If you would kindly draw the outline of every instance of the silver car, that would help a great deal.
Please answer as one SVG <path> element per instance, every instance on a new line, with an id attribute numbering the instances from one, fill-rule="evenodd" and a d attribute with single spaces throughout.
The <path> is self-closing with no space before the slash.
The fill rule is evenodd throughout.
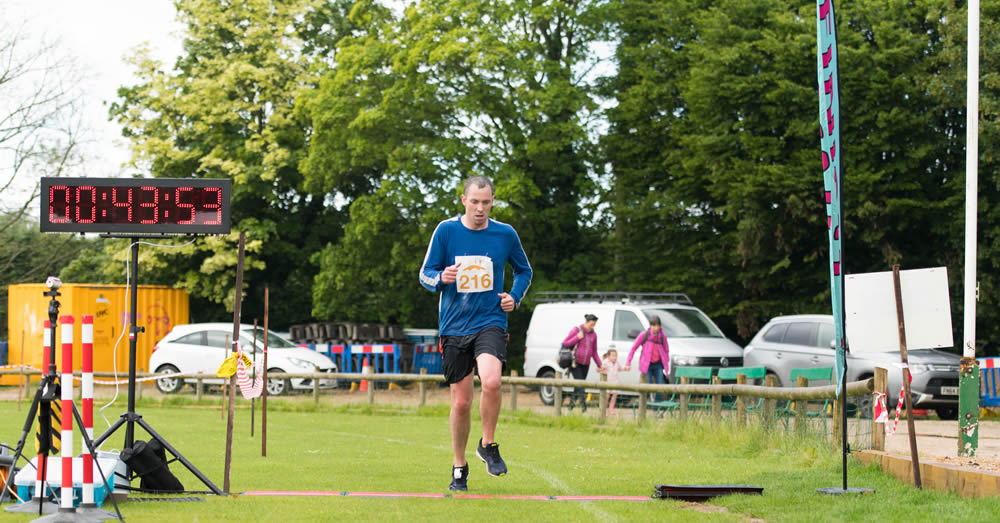
<path id="1" fill-rule="evenodd" d="M 834 327 L 832 315 L 795 315 L 775 317 L 762 328 L 744 349 L 744 366 L 764 366 L 768 373 L 776 376 L 779 386 L 794 386 L 790 379 L 790 371 L 795 368 L 820 367 L 834 367 Z M 956 419 L 958 411 L 958 386 L 959 356 L 936 349 L 908 350 L 908 360 L 912 378 L 911 391 L 914 408 L 933 409 L 941 419 Z M 847 354 L 847 381 L 861 380 L 873 376 L 875 367 L 888 368 L 888 407 L 893 408 L 898 401 L 902 380 L 899 351 L 881 353 Z M 864 415 L 871 416 L 871 396 L 862 396 L 860 406 Z"/>

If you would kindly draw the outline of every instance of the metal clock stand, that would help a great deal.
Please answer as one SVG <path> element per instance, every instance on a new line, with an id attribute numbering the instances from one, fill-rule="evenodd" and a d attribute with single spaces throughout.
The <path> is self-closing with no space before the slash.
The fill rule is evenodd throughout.
<path id="1" fill-rule="evenodd" d="M 130 281 L 129 326 L 129 366 L 127 411 L 105 432 L 94 441 L 95 446 L 99 446 L 121 427 L 125 425 L 125 441 L 123 451 L 134 447 L 134 428 L 137 424 L 160 443 L 175 458 L 167 462 L 179 461 L 195 476 L 217 496 L 225 494 L 189 461 L 145 420 L 135 410 L 136 364 L 136 353 L 137 337 L 145 328 L 137 326 L 138 248 L 140 239 L 157 239 L 169 237 L 163 235 L 141 236 L 128 236 L 107 234 L 101 236 L 108 238 L 127 238 L 131 241 L 130 250 L 131 263 L 129 277 Z M 126 472 L 131 476 L 131 469 Z"/>

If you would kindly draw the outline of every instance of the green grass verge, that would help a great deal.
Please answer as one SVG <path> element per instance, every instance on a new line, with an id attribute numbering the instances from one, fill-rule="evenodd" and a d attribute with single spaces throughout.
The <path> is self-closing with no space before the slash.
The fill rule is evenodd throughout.
<path id="1" fill-rule="evenodd" d="M 655 484 L 740 484 L 764 486 L 764 496 L 734 496 L 714 499 L 710 504 L 728 508 L 728 512 L 701 512 L 682 502 L 573 502 L 433 499 L 205 497 L 205 503 L 126 503 L 121 506 L 128 521 L 204 521 L 465 520 L 568 521 L 573 520 L 744 521 L 751 517 L 774 521 L 926 520 L 987 521 L 1000 512 L 1000 499 L 967 500 L 948 493 L 915 490 L 873 468 L 850 463 L 849 485 L 877 489 L 874 495 L 843 497 L 819 495 L 815 488 L 840 486 L 840 457 L 819 439 L 773 436 L 753 428 L 741 431 L 708 422 L 655 422 L 639 428 L 628 422 L 610 427 L 596 427 L 592 420 L 570 415 L 558 419 L 526 412 L 503 413 L 497 437 L 511 474 L 492 479 L 470 450 L 470 494 L 565 495 L 650 495 Z M 307 400 L 269 401 L 268 457 L 261 458 L 259 425 L 254 437 L 249 436 L 250 411 L 242 400 L 236 414 L 231 491 L 264 490 L 299 490 L 444 492 L 448 486 L 451 460 L 446 405 L 425 408 L 317 407 Z M 225 425 L 217 398 L 195 406 L 193 399 L 170 398 L 162 403 L 142 401 L 137 411 L 215 483 L 223 485 Z M 0 404 L 0 442 L 15 443 L 26 414 L 9 401 Z M 177 462 L 170 467 L 188 488 L 201 489 L 200 483 Z M 106 450 L 122 443 L 124 430 L 117 432 L 105 446 Z M 0 521 L 30 520 L 23 516 L 0 512 Z M 478 437 L 477 420 L 473 419 L 472 445 Z M 98 416 L 97 433 L 105 427 Z"/>

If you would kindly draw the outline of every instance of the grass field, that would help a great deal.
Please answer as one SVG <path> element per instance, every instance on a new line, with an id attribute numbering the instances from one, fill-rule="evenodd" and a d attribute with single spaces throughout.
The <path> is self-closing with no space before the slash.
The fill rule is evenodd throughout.
<path id="1" fill-rule="evenodd" d="M 128 502 L 120 505 L 127 521 L 321 521 L 348 520 L 415 521 L 447 519 L 529 521 L 624 520 L 743 521 L 758 518 L 768 521 L 917 521 L 924 520 L 987 521 L 1000 514 L 1000 499 L 965 500 L 954 495 L 913 489 L 874 469 L 850 463 L 849 485 L 875 488 L 877 493 L 856 498 L 816 494 L 816 488 L 840 486 L 840 455 L 831 453 L 828 445 L 818 440 L 769 436 L 753 428 L 741 431 L 708 422 L 653 422 L 639 428 L 627 423 L 598 429 L 591 420 L 567 415 L 558 420 L 537 413 L 503 414 L 497 436 L 511 473 L 503 478 L 491 478 L 470 450 L 470 494 L 561 495 L 650 495 L 655 484 L 744 484 L 764 487 L 764 495 L 717 498 L 710 503 L 724 512 L 676 501 L 622 502 L 382 498 L 205 496 L 205 502 Z M 372 409 L 366 406 L 314 407 L 309 401 L 281 400 L 269 408 L 268 457 L 261 458 L 259 425 L 254 438 L 249 437 L 249 409 L 244 401 L 237 411 L 231 491 L 278 490 L 445 492 L 449 481 L 450 457 L 446 407 Z M 226 427 L 217 404 L 185 405 L 193 400 L 173 399 L 164 402 L 142 401 L 136 410 L 221 488 Z M 26 414 L 9 401 L 0 404 L 0 442 L 14 444 Z M 177 462 L 170 467 L 188 489 L 202 489 L 199 482 Z M 0 512 L 0 521 L 27 521 L 34 518 Z M 106 451 L 121 443 L 125 430 L 118 431 L 104 447 Z M 472 443 L 479 437 L 474 419 Z M 98 417 L 98 434 L 105 427 Z"/>

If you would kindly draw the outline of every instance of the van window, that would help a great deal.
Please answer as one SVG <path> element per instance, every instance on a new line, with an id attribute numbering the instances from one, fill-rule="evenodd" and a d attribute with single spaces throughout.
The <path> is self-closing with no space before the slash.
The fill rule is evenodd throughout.
<path id="1" fill-rule="evenodd" d="M 817 346 L 821 348 L 831 349 L 831 343 L 834 341 L 835 335 L 834 325 L 820 322 L 819 327 L 818 343 Z"/>
<path id="2" fill-rule="evenodd" d="M 788 344 L 808 346 L 814 346 L 816 337 L 817 324 L 812 322 L 798 322 L 794 323 L 790 323 L 783 340 L 783 344 Z"/>
<path id="3" fill-rule="evenodd" d="M 634 338 L 628 335 L 630 331 L 642 331 L 643 327 L 637 315 L 633 311 L 619 310 L 615 312 L 613 334 L 613 339 L 618 340 L 630 340 Z"/>
<path id="4" fill-rule="evenodd" d="M 659 317 L 663 328 L 669 338 L 686 337 L 725 337 L 700 310 L 694 309 L 644 309 L 643 312 L 648 319 L 655 315 Z"/>
<path id="5" fill-rule="evenodd" d="M 786 332 L 788 327 L 788 323 L 780 323 L 775 325 L 768 329 L 763 338 L 764 341 L 770 342 L 781 343 L 783 337 Z"/>

